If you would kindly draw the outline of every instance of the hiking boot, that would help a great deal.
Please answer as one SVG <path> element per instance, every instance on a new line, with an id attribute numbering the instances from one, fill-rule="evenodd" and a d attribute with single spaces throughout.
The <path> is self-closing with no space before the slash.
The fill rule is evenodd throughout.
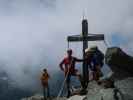
<path id="1" fill-rule="evenodd" d="M 80 95 L 86 95 L 88 91 L 85 89 L 83 89 L 80 91 Z"/>
<path id="2" fill-rule="evenodd" d="M 71 95 L 71 91 L 69 89 L 68 91 L 67 97 L 68 99 Z"/>

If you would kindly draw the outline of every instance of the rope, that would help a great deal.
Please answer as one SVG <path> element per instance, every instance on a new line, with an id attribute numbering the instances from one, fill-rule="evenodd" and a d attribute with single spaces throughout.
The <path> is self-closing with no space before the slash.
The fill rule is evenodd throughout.
<path id="1" fill-rule="evenodd" d="M 109 46 L 105 40 L 103 41 L 106 47 L 109 48 Z"/>
<path id="2" fill-rule="evenodd" d="M 68 41 L 67 47 L 69 50 L 69 43 Z"/>

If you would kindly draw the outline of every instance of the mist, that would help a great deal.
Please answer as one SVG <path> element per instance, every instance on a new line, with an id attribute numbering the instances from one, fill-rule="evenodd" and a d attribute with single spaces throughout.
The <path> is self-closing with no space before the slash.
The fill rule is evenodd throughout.
<path id="1" fill-rule="evenodd" d="M 119 46 L 129 54 L 133 55 L 133 39 L 132 41 L 133 36 L 132 34 L 133 30 L 132 26 L 133 26 L 133 0 L 0 0 L 0 67 L 1 71 L 6 71 L 11 78 L 11 79 L 15 81 L 19 87 L 36 87 L 39 82 L 39 76 L 43 68 L 48 68 L 49 72 L 53 75 L 53 73 L 59 72 L 60 73 L 58 65 L 60 61 L 65 54 L 67 48 L 67 44 L 66 37 L 73 34 L 81 34 L 81 22 L 84 15 L 87 20 L 88 18 L 89 33 L 101 33 L 105 34 L 105 38 L 107 43 L 109 47 L 114 46 Z M 74 55 L 82 59 L 81 48 L 82 47 L 81 43 L 74 43 L 69 45 L 74 51 Z M 89 46 L 94 45 L 98 45 L 101 50 L 105 52 L 107 48 L 103 42 L 89 42 Z"/>

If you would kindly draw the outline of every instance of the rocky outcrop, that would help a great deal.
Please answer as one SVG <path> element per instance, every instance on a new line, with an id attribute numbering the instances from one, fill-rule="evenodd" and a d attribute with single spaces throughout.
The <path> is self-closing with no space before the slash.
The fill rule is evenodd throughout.
<path id="1" fill-rule="evenodd" d="M 128 55 L 123 51 L 122 50 L 122 49 L 115 47 L 111 47 L 113 48 L 108 48 L 105 56 L 106 62 L 108 65 L 112 66 L 116 66 L 120 68 L 121 69 L 122 69 L 126 71 L 129 71 L 132 75 L 133 73 L 133 57 L 132 57 Z"/>
<path id="2" fill-rule="evenodd" d="M 122 79 L 129 77 L 133 77 L 133 57 L 132 57 L 128 55 L 121 49 L 117 47 L 111 47 L 113 48 L 108 48 L 106 52 L 105 59 L 106 64 L 108 64 L 110 68 L 111 68 L 114 73 L 114 79 L 119 79 L 117 80 Z"/>

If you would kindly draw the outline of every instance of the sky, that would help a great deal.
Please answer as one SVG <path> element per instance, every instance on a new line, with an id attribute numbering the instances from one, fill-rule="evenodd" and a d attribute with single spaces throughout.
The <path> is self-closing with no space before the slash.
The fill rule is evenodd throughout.
<path id="1" fill-rule="evenodd" d="M 105 35 L 105 40 L 109 47 L 116 46 L 120 47 L 126 52 L 131 55 L 133 55 L 133 47 L 132 43 L 133 33 L 133 0 L 0 0 L 0 68 L 8 73 L 12 79 L 16 81 L 21 86 L 32 86 L 36 85 L 37 80 L 32 78 L 34 77 L 36 78 L 39 76 L 40 72 L 44 67 L 48 67 L 50 72 L 54 72 L 59 71 L 58 65 L 61 60 L 64 56 L 67 48 L 67 43 L 66 39 L 68 35 L 81 34 L 81 22 L 84 15 L 88 22 L 88 27 L 89 33 L 96 33 L 100 34 L 101 33 Z M 81 47 L 82 47 L 81 43 L 71 43 L 70 46 L 74 51 L 74 55 L 82 59 Z M 93 45 L 98 45 L 101 51 L 105 52 L 107 48 L 103 42 L 89 42 L 89 47 Z"/>

